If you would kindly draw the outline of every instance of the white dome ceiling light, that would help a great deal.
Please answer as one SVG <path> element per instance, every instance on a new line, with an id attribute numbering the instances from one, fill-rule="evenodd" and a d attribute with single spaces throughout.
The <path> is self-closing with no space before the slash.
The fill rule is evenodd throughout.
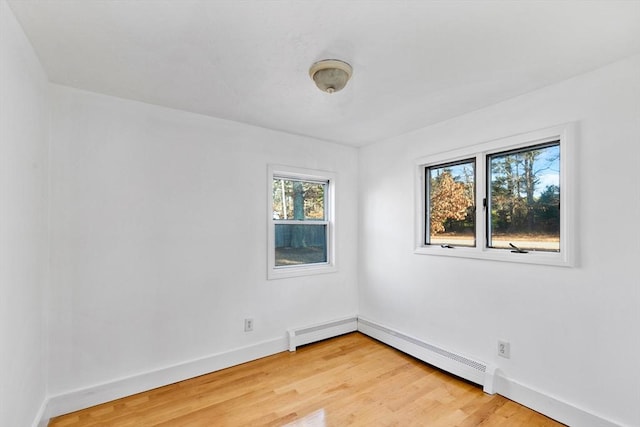
<path id="1" fill-rule="evenodd" d="M 353 71 L 351 66 L 347 63 L 343 61 L 331 59 L 316 62 L 310 67 L 309 74 L 319 89 L 330 94 L 339 91 L 344 88 L 351 76 Z"/>

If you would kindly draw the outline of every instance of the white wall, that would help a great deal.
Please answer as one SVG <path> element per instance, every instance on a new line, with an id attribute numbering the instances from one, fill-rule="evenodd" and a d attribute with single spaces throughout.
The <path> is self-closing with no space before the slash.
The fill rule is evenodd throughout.
<path id="1" fill-rule="evenodd" d="M 634 57 L 545 89 L 362 149 L 360 157 L 360 315 L 423 340 L 498 365 L 502 376 L 599 416 L 624 425 L 640 425 L 640 370 L 636 367 L 640 356 L 640 285 L 636 266 L 640 257 L 638 220 L 640 209 L 638 166 L 640 151 L 640 56 Z M 574 268 L 551 267 L 414 254 L 414 160 L 427 155 L 571 121 L 579 121 L 577 151 L 578 265 Z M 500 338 L 511 342 L 511 360 L 496 358 L 496 341 Z"/>
<path id="2" fill-rule="evenodd" d="M 0 424 L 8 426 L 26 426 L 32 424 L 44 401 L 46 392 L 44 355 L 45 347 L 44 303 L 47 272 L 47 234 L 48 154 L 47 141 L 48 115 L 46 102 L 47 82 L 46 77 L 35 54 L 6 2 L 1 0 L 0 5 L 0 394 Z"/>
<path id="3" fill-rule="evenodd" d="M 640 232 L 633 226 L 640 210 L 637 159 L 640 152 L 640 56 L 492 107 L 371 146 L 358 150 L 244 125 L 55 86 L 47 99 L 46 75 L 4 0 L 0 0 L 0 387 L 0 425 L 30 425 L 45 398 L 247 346 L 284 337 L 285 328 L 351 315 L 355 313 L 451 350 L 498 364 L 504 377 L 622 425 L 639 425 L 640 372 L 634 362 L 640 358 L 640 292 L 634 266 L 640 254 Z M 413 255 L 414 191 L 413 160 L 421 156 L 570 121 L 578 121 L 578 266 L 571 269 Z M 268 162 L 330 170 L 338 173 L 338 274 L 270 281 L 266 281 L 266 169 Z M 498 337 L 512 342 L 512 359 L 506 360 L 494 356 Z M 48 175 L 51 179 L 51 272 L 48 267 Z M 48 102 L 52 100 L 51 169 L 48 162 Z M 255 332 L 243 333 L 242 318 L 255 318 Z M 48 334 L 44 317 L 51 321 Z"/>
<path id="4" fill-rule="evenodd" d="M 52 395 L 132 376 L 268 340 L 285 339 L 286 329 L 357 314 L 357 149 L 179 111 L 94 94 L 54 85 L 51 89 L 52 117 L 51 143 L 52 159 L 52 271 L 50 389 Z M 269 162 L 337 172 L 337 273 L 267 281 L 267 166 Z M 254 332 L 243 332 L 243 318 L 255 319 Z"/>

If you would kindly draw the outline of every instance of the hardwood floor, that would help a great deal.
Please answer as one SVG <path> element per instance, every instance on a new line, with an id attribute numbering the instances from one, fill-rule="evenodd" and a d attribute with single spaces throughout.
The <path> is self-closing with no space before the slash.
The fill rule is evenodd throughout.
<path id="1" fill-rule="evenodd" d="M 333 426 L 427 426 L 439 427 L 504 426 L 563 426 L 553 420 L 498 395 L 485 395 L 480 387 L 452 376 L 359 333 L 353 333 L 298 349 L 295 353 L 284 352 L 255 361 L 100 405 L 52 419 L 49 426 L 258 426 L 318 427 Z"/>

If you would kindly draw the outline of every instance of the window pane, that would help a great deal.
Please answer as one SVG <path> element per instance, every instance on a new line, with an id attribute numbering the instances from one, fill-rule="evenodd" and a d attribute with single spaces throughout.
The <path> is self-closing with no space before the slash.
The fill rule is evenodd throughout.
<path id="1" fill-rule="evenodd" d="M 510 243 L 521 249 L 544 251 L 560 251 L 560 146 L 558 141 L 553 143 L 510 152 L 496 154 L 488 157 L 490 179 L 489 194 L 489 207 L 490 217 L 489 221 L 488 246 L 495 248 L 511 248 Z"/>
<path id="2" fill-rule="evenodd" d="M 467 160 L 462 162 L 435 166 L 426 168 L 427 194 L 427 219 L 425 240 L 427 244 L 446 244 L 454 246 L 475 246 L 475 160 Z"/>
<path id="3" fill-rule="evenodd" d="M 272 195 L 273 197 L 273 219 L 304 220 L 325 220 L 325 196 L 327 183 L 274 178 Z"/>
<path id="4" fill-rule="evenodd" d="M 282 266 L 321 263 L 326 263 L 327 259 L 326 224 L 275 224 L 275 266 Z"/>

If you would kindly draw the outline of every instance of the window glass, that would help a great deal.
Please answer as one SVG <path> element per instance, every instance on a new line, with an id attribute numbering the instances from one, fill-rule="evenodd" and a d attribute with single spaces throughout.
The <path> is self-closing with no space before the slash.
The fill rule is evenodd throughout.
<path id="1" fill-rule="evenodd" d="M 425 243 L 456 246 L 476 246 L 475 203 L 475 159 L 458 162 L 426 167 L 425 172 L 427 187 L 427 197 L 425 197 L 427 204 L 427 223 L 425 227 Z"/>
<path id="2" fill-rule="evenodd" d="M 559 140 L 551 143 L 517 150 L 493 154 L 487 157 L 489 178 L 488 183 L 489 203 L 488 233 L 487 246 L 493 248 L 520 249 L 530 251 L 560 251 L 560 147 Z"/>
<path id="3" fill-rule="evenodd" d="M 273 218 L 284 220 L 325 220 L 325 195 L 327 183 L 287 179 L 285 178 L 273 178 Z"/>
<path id="4" fill-rule="evenodd" d="M 327 240 L 326 225 L 322 224 L 317 225 L 293 224 L 281 224 L 275 223 L 275 267 L 322 263 L 327 263 Z"/>
<path id="5" fill-rule="evenodd" d="M 328 263 L 328 248 L 327 241 L 328 229 L 327 212 L 325 200 L 329 181 L 317 181 L 278 176 L 274 176 L 272 185 L 274 232 L 274 268 L 281 268 L 313 264 Z"/>

